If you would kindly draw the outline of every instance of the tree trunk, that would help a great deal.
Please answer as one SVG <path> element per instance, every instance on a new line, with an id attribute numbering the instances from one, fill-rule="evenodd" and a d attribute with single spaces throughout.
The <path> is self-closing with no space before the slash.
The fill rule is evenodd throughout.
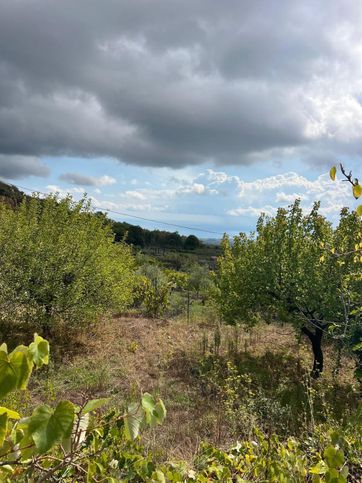
<path id="1" fill-rule="evenodd" d="M 311 371 L 311 376 L 315 379 L 317 379 L 323 371 L 323 356 L 322 345 L 323 329 L 320 327 L 316 327 L 314 333 L 303 326 L 302 331 L 306 335 L 307 335 L 311 342 L 314 359 L 312 373 Z"/>

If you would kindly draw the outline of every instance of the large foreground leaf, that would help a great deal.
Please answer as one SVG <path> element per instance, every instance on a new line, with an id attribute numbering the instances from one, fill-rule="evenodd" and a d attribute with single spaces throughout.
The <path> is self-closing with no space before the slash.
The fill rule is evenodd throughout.
<path id="1" fill-rule="evenodd" d="M 33 362 L 29 358 L 28 348 L 24 346 L 18 346 L 9 356 L 10 363 L 15 373 L 16 373 L 17 381 L 16 387 L 23 390 L 26 389 L 28 381 L 30 377 L 32 370 L 33 366 Z"/>
<path id="2" fill-rule="evenodd" d="M 129 406 L 127 414 L 124 419 L 124 432 L 126 439 L 130 440 L 134 440 L 139 434 L 140 425 L 142 421 L 142 414 L 139 404 L 134 403 Z"/>
<path id="3" fill-rule="evenodd" d="M 25 389 L 32 370 L 32 363 L 27 356 L 27 349 L 23 350 L 24 349 L 20 346 L 19 350 L 14 351 L 9 355 L 4 351 L 0 351 L 0 397 L 3 397 L 15 389 Z"/>
<path id="4" fill-rule="evenodd" d="M 9 358 L 6 352 L 0 350 L 0 398 L 4 397 L 13 390 L 16 389 L 17 381 L 17 377 L 15 372 L 13 368 L 10 363 Z"/>
<path id="5" fill-rule="evenodd" d="M 41 406 L 35 409 L 34 414 L 22 422 L 27 426 L 28 432 L 32 437 L 37 448 L 40 453 L 43 453 L 47 451 L 56 443 L 70 436 L 73 427 L 74 415 L 74 405 L 68 401 L 62 401 L 56 406 L 55 410 L 46 405 Z"/>

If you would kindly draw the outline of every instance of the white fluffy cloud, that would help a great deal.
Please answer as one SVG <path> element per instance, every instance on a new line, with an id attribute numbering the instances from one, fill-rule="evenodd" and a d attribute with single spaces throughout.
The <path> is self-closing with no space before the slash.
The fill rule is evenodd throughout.
<path id="1" fill-rule="evenodd" d="M 294 193 L 277 192 L 275 197 L 275 201 L 278 203 L 283 203 L 281 204 L 289 203 L 293 203 L 293 201 L 297 199 L 297 198 L 302 200 L 306 199 L 306 195 L 299 193 Z"/>
<path id="2" fill-rule="evenodd" d="M 175 195 L 178 194 L 192 194 L 201 195 L 206 193 L 206 188 L 204 184 L 200 183 L 193 183 L 189 184 L 186 184 L 180 187 L 175 191 Z"/>
<path id="3" fill-rule="evenodd" d="M 131 183 L 134 172 L 130 172 L 129 183 L 125 175 L 117 185 L 108 185 L 100 189 L 93 185 L 88 193 L 96 210 L 111 210 L 111 217 L 117 219 L 126 219 L 123 214 L 127 214 L 149 219 L 194 226 L 196 234 L 198 228 L 204 228 L 221 233 L 225 231 L 232 234 L 242 231 L 253 231 L 257 219 L 262 212 L 272 217 L 280 206 L 285 207 L 293 203 L 296 198 L 300 198 L 303 209 L 307 212 L 312 208 L 314 201 L 321 201 L 320 212 L 332 221 L 337 221 L 339 210 L 344 206 L 350 206 L 354 204 L 349 185 L 341 181 L 331 182 L 328 172 L 312 179 L 291 171 L 286 173 L 263 177 L 250 181 L 230 173 L 226 170 L 217 170 L 209 169 L 202 172 L 184 170 L 180 172 L 157 170 L 151 183 L 145 180 L 138 179 L 136 184 Z M 68 191 L 76 198 L 82 197 L 85 186 L 75 185 L 68 188 L 61 184 L 62 189 L 54 184 L 47 187 L 49 192 L 57 192 L 63 197 Z M 130 219 L 134 223 L 144 223 L 140 221 Z M 159 226 L 151 223 L 145 226 Z"/>
<path id="4" fill-rule="evenodd" d="M 227 210 L 228 214 L 234 216 L 255 216 L 263 212 L 269 215 L 275 214 L 277 207 L 292 204 L 296 198 L 301 199 L 302 205 L 306 210 L 311 209 L 312 205 L 315 201 L 321 201 L 321 213 L 335 218 L 342 207 L 351 205 L 351 198 L 350 187 L 346 184 L 340 181 L 332 183 L 328 174 L 323 174 L 313 181 L 293 172 L 283 174 L 259 179 L 254 181 L 246 182 L 235 176 L 231 177 L 226 175 L 223 178 L 218 172 L 218 184 L 230 182 L 234 183 L 237 202 L 239 206 Z M 271 205 L 271 200 L 275 202 Z"/>
<path id="5" fill-rule="evenodd" d="M 254 218 L 260 216 L 261 212 L 269 216 L 272 216 L 276 214 L 277 208 L 270 205 L 265 205 L 267 206 L 258 207 L 260 208 L 250 206 L 246 207 L 241 207 L 233 209 L 227 210 L 226 214 L 233 216 L 250 216 Z"/>

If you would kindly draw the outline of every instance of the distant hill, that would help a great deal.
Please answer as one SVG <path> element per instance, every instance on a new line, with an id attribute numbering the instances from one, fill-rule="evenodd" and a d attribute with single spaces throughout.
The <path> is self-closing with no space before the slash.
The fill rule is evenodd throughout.
<path id="1" fill-rule="evenodd" d="M 116 241 L 124 240 L 128 243 L 143 248 L 152 247 L 174 249 L 194 250 L 203 246 L 203 242 L 194 235 L 185 236 L 181 235 L 177 232 L 171 232 L 160 230 L 150 230 L 124 222 L 117 222 L 110 219 L 115 236 Z M 23 199 L 28 196 L 15 186 L 0 181 L 0 201 L 14 207 L 20 204 Z"/>
<path id="2" fill-rule="evenodd" d="M 13 207 L 14 207 L 21 203 L 21 202 L 26 195 L 15 186 L 4 183 L 4 182 L 0 181 L 0 202 L 2 202 L 8 204 Z"/>
<path id="3" fill-rule="evenodd" d="M 202 238 L 201 240 L 204 244 L 211 245 L 220 245 L 221 239 L 213 238 Z"/>

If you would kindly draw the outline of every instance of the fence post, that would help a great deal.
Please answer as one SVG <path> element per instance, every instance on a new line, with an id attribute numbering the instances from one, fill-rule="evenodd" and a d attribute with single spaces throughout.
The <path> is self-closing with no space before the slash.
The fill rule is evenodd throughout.
<path id="1" fill-rule="evenodd" d="M 188 288 L 187 295 L 187 322 L 190 323 L 190 291 Z"/>

